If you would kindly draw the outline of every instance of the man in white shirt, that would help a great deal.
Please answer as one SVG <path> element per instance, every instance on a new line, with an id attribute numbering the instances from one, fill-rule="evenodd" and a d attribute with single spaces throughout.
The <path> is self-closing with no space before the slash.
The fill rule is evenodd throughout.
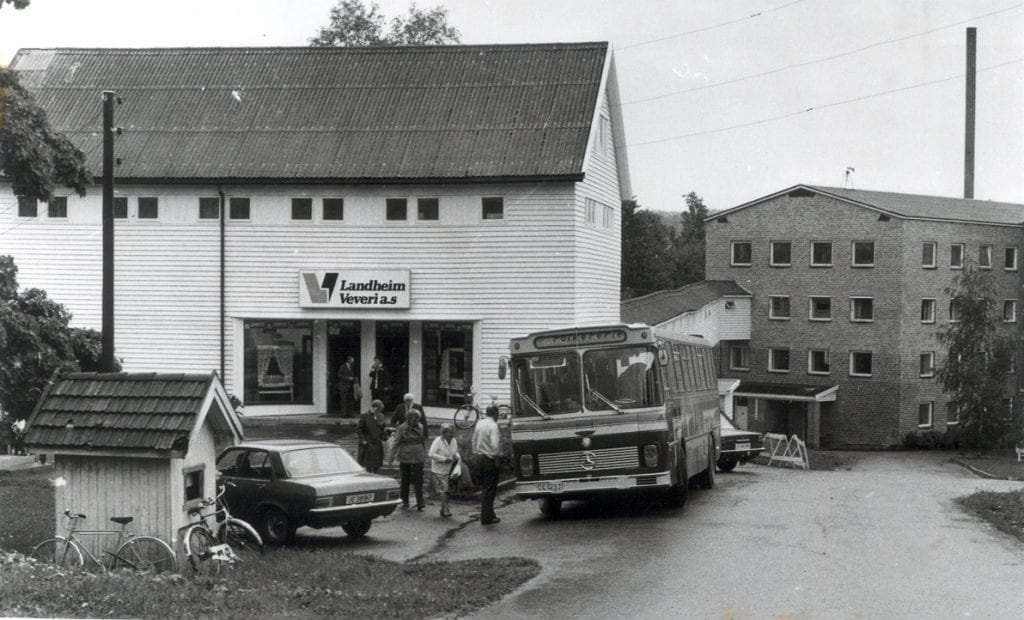
<path id="1" fill-rule="evenodd" d="M 498 481 L 501 450 L 501 435 L 497 424 L 498 410 L 497 406 L 493 405 L 487 408 L 486 416 L 477 423 L 473 433 L 472 447 L 480 466 L 481 486 L 481 501 L 480 522 L 484 525 L 496 524 L 500 522 L 494 511 L 494 502 L 496 494 Z"/>

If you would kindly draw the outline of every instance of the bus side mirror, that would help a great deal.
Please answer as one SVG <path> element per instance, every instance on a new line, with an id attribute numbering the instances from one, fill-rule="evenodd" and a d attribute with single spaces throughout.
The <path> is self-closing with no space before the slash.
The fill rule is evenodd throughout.
<path id="1" fill-rule="evenodd" d="M 506 378 L 508 365 L 508 359 L 505 357 L 500 357 L 499 360 L 499 366 L 498 373 L 499 379 L 503 380 Z"/>
<path id="2" fill-rule="evenodd" d="M 658 360 L 660 365 L 664 367 L 668 366 L 669 361 L 668 358 L 668 354 L 664 346 L 658 346 Z"/>

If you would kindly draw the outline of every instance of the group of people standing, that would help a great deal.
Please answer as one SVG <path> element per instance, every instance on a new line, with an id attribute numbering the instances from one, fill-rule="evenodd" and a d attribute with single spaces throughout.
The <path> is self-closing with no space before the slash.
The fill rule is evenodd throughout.
<path id="1" fill-rule="evenodd" d="M 352 417 L 357 413 L 362 395 L 362 389 L 357 377 L 355 367 L 355 358 L 349 354 L 338 370 L 337 377 L 337 387 L 339 398 L 340 417 Z M 373 401 L 383 401 L 388 398 L 391 388 L 384 365 L 379 357 L 375 357 L 369 374 L 371 397 Z"/>
<path id="2" fill-rule="evenodd" d="M 414 492 L 417 511 L 423 511 L 426 506 L 424 499 L 424 467 L 428 459 L 435 488 L 441 496 L 440 516 L 450 518 L 449 498 L 452 484 L 468 472 L 464 467 L 453 425 L 449 423 L 441 425 L 441 434 L 428 444 L 428 430 L 423 410 L 411 394 L 405 394 L 402 403 L 398 405 L 390 421 L 394 434 L 389 460 L 397 460 L 400 468 L 400 497 L 404 508 L 409 508 L 410 486 Z M 501 449 L 501 436 L 497 425 L 498 409 L 492 406 L 488 408 L 486 417 L 477 423 L 473 436 L 472 447 L 480 466 L 481 506 L 480 522 L 486 525 L 499 523 L 500 519 L 494 514 L 494 501 L 497 488 Z M 385 423 L 383 400 L 374 397 L 370 409 L 361 415 L 357 425 L 357 432 L 359 443 L 357 461 L 369 471 L 375 473 L 382 467 L 385 460 L 385 443 L 392 439 L 388 435 L 389 425 Z"/>

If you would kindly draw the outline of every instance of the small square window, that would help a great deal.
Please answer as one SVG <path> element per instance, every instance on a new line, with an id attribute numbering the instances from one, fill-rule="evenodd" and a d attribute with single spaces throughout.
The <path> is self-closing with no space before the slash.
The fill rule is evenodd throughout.
<path id="1" fill-rule="evenodd" d="M 823 267 L 832 266 L 832 242 L 811 241 L 811 266 L 818 267 Z"/>
<path id="2" fill-rule="evenodd" d="M 979 248 L 979 255 L 978 264 L 980 269 L 991 269 L 992 265 L 992 245 L 981 245 Z"/>
<path id="3" fill-rule="evenodd" d="M 158 219 L 159 215 L 158 201 L 158 197 L 139 197 L 137 200 L 137 205 L 138 211 L 137 215 L 139 219 Z"/>
<path id="4" fill-rule="evenodd" d="M 1018 251 L 1017 247 L 1006 247 L 1004 255 L 1004 269 L 1008 271 L 1016 271 L 1018 268 L 1017 264 L 1018 258 Z"/>
<path id="5" fill-rule="evenodd" d="M 38 216 L 38 201 L 33 198 L 25 196 L 17 196 L 18 208 L 18 217 L 28 217 L 33 218 Z"/>
<path id="6" fill-rule="evenodd" d="M 933 377 L 935 373 L 935 356 L 934 352 L 928 351 L 920 353 L 919 360 L 919 377 Z"/>
<path id="7" fill-rule="evenodd" d="M 249 220 L 251 215 L 250 210 L 250 199 L 247 197 L 231 197 L 229 203 L 229 217 L 233 220 Z"/>
<path id="8" fill-rule="evenodd" d="M 182 470 L 184 482 L 183 488 L 184 492 L 184 503 L 188 508 L 197 505 L 204 499 L 205 471 L 205 465 L 197 465 L 188 467 Z"/>
<path id="9" fill-rule="evenodd" d="M 1004 300 L 1003 310 L 1003 314 L 1002 318 L 1003 322 L 1012 323 L 1016 322 L 1017 306 L 1017 300 L 1013 299 Z"/>
<path id="10" fill-rule="evenodd" d="M 770 245 L 771 256 L 770 257 L 770 264 L 773 266 L 790 266 L 792 261 L 791 242 L 785 241 L 773 241 Z"/>
<path id="11" fill-rule="evenodd" d="M 873 298 L 865 297 L 851 298 L 851 321 L 860 322 L 870 322 L 874 320 L 873 305 Z"/>
<path id="12" fill-rule="evenodd" d="M 113 217 L 116 219 L 127 219 L 128 215 L 128 198 L 123 196 L 118 197 L 114 197 L 113 204 Z"/>
<path id="13" fill-rule="evenodd" d="M 925 402 L 923 403 L 919 403 L 918 418 L 918 424 L 919 428 L 931 428 L 933 423 L 933 402 Z"/>
<path id="14" fill-rule="evenodd" d="M 437 221 L 439 218 L 439 202 L 437 198 L 421 198 L 417 200 L 417 219 L 421 221 Z"/>
<path id="15" fill-rule="evenodd" d="M 67 197 L 62 196 L 58 197 L 56 196 L 51 198 L 48 204 L 48 212 L 47 214 L 49 218 L 67 218 Z"/>
<path id="16" fill-rule="evenodd" d="M 301 221 L 312 221 L 312 198 L 291 198 L 291 219 Z"/>
<path id="17" fill-rule="evenodd" d="M 961 243 L 951 244 L 950 257 L 950 266 L 954 269 L 962 269 L 964 261 L 964 244 Z"/>
<path id="18" fill-rule="evenodd" d="M 407 219 L 407 199 L 403 198 L 391 198 L 386 200 L 386 221 L 403 221 Z"/>
<path id="19" fill-rule="evenodd" d="M 750 350 L 748 346 L 736 345 L 730 345 L 730 369 L 735 370 L 749 370 L 750 366 L 749 358 L 750 354 Z"/>
<path id="20" fill-rule="evenodd" d="M 199 219 L 203 220 L 218 219 L 220 218 L 220 200 L 216 197 L 199 197 Z"/>
<path id="21" fill-rule="evenodd" d="M 849 375 L 854 376 L 868 377 L 872 376 L 872 352 L 854 351 L 850 353 L 850 366 Z"/>
<path id="22" fill-rule="evenodd" d="M 922 245 L 922 261 L 921 266 L 924 268 L 936 268 L 936 242 L 924 242 Z"/>
<path id="23" fill-rule="evenodd" d="M 935 323 L 936 305 L 936 300 L 934 299 L 925 298 L 921 300 L 921 306 L 920 319 L 922 323 Z"/>
<path id="24" fill-rule="evenodd" d="M 769 296 L 770 303 L 769 312 L 769 319 L 791 319 L 790 308 L 790 298 L 787 296 Z"/>
<path id="25" fill-rule="evenodd" d="M 483 197 L 481 200 L 481 205 L 482 219 L 487 220 L 501 220 L 504 216 L 504 201 L 503 197 Z"/>
<path id="26" fill-rule="evenodd" d="M 808 370 L 809 374 L 826 375 L 830 373 L 830 356 L 828 350 L 810 350 L 808 358 Z"/>
<path id="27" fill-rule="evenodd" d="M 790 368 L 790 353 L 789 349 L 775 348 L 769 348 L 769 372 L 789 372 Z"/>
<path id="28" fill-rule="evenodd" d="M 812 296 L 810 299 L 810 310 L 809 319 L 815 321 L 831 321 L 831 297 L 822 297 Z"/>
<path id="29" fill-rule="evenodd" d="M 872 267 L 875 263 L 875 249 L 873 241 L 854 241 L 852 244 L 852 265 L 855 267 Z"/>
<path id="30" fill-rule="evenodd" d="M 731 242 L 731 266 L 750 266 L 752 263 L 752 246 L 750 242 Z"/>
<path id="31" fill-rule="evenodd" d="M 344 200 L 341 198 L 324 198 L 322 203 L 323 215 L 323 220 L 328 221 L 339 221 L 344 219 Z"/>

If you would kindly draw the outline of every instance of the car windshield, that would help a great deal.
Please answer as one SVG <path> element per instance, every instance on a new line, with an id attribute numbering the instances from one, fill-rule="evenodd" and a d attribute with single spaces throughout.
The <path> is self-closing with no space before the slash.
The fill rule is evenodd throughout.
<path id="1" fill-rule="evenodd" d="M 337 473 L 348 473 L 362 471 L 363 469 L 350 455 L 341 448 L 329 446 L 287 451 L 282 454 L 282 461 L 288 477 L 299 477 Z"/>

